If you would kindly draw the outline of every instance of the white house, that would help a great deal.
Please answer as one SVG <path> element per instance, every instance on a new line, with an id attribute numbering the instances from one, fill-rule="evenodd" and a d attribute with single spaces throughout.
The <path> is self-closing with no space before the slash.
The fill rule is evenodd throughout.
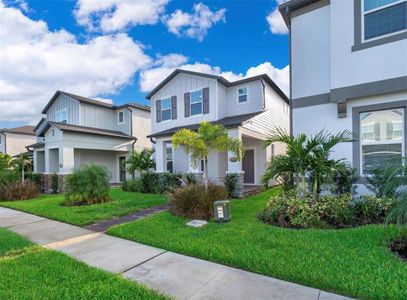
<path id="1" fill-rule="evenodd" d="M 359 175 L 359 192 L 365 192 L 366 178 L 373 168 L 380 167 L 393 163 L 400 164 L 402 156 L 406 156 L 407 61 L 407 0 L 388 0 L 384 1 L 370 0 L 293 0 L 280 5 L 279 9 L 290 31 L 291 100 L 292 106 L 292 131 L 294 135 L 301 133 L 313 134 L 322 129 L 334 133 L 347 129 L 354 133 L 354 143 L 345 143 L 336 147 L 335 158 L 346 158 L 356 168 Z"/>
<path id="2" fill-rule="evenodd" d="M 31 144 L 35 142 L 36 138 L 35 137 L 34 126 L 30 126 L 26 125 L 28 126 L 23 126 L 14 128 L 10 128 L 0 129 L 0 153 L 8 154 L 11 156 L 15 156 L 19 154 L 27 152 L 26 146 Z"/>
<path id="3" fill-rule="evenodd" d="M 40 121 L 35 129 L 37 137 L 37 142 L 29 147 L 34 150 L 34 172 L 45 174 L 45 178 L 49 178 L 50 174 L 56 173 L 62 177 L 84 164 L 93 163 L 104 165 L 112 173 L 112 182 L 117 183 L 125 180 L 128 175 L 123 163 L 131 150 L 141 150 L 152 146 L 147 136 L 151 132 L 150 107 L 137 104 L 128 104 L 116 106 L 100 101 L 87 98 L 60 91 L 57 91 L 43 110 L 44 118 Z"/>
<path id="4" fill-rule="evenodd" d="M 171 143 L 172 135 L 181 128 L 197 129 L 202 121 L 208 121 L 225 126 L 230 136 L 241 139 L 245 150 L 244 160 L 236 162 L 230 159 L 233 154 L 227 153 L 210 152 L 208 159 L 209 180 L 216 182 L 221 182 L 227 173 L 237 173 L 245 185 L 258 185 L 265 168 L 266 163 L 272 156 L 280 153 L 285 150 L 279 145 L 274 145 L 265 149 L 262 144 L 270 131 L 278 127 L 289 131 L 289 106 L 287 97 L 266 74 L 231 82 L 220 76 L 181 70 L 177 69 L 151 91 L 147 98 L 151 100 L 152 115 L 151 120 L 151 137 L 155 143 L 156 153 L 156 171 L 161 172 L 202 173 L 202 166 L 194 166 L 182 147 L 174 150 Z"/>

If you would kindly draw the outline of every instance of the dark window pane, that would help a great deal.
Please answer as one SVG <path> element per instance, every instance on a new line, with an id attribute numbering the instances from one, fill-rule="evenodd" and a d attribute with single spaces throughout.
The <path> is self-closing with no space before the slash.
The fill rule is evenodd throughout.
<path id="1" fill-rule="evenodd" d="M 370 13 L 366 14 L 364 18 L 365 34 L 365 39 L 373 38 L 376 37 L 394 32 L 396 32 L 407 28 L 406 13 L 406 2 L 392 6 Z"/>
<path id="2" fill-rule="evenodd" d="M 239 103 L 242 103 L 247 101 L 247 95 L 240 95 L 239 98 Z"/>
<path id="3" fill-rule="evenodd" d="M 381 6 L 383 6 L 397 1 L 399 0 L 364 0 L 364 11 L 366 11 L 377 8 Z"/>
<path id="4" fill-rule="evenodd" d="M 398 166 L 401 164 L 402 152 L 402 144 L 389 144 L 385 145 L 362 145 L 362 152 L 363 174 L 369 174 L 373 169 L 380 168 L 384 168 L 390 166 Z"/>
<path id="5" fill-rule="evenodd" d="M 162 113 L 162 118 L 163 122 L 165 120 L 170 120 L 171 118 L 171 111 L 170 109 L 168 110 L 163 110 Z"/>
<path id="6" fill-rule="evenodd" d="M 167 161 L 167 172 L 172 173 L 173 173 L 173 162 L 171 161 Z"/>
<path id="7" fill-rule="evenodd" d="M 193 103 L 195 104 L 191 104 L 191 115 L 195 115 L 203 113 L 202 112 L 202 103 Z"/>

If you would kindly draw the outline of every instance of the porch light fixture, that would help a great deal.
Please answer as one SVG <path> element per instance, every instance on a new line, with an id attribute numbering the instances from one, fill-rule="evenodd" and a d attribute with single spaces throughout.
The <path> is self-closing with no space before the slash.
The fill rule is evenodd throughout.
<path id="1" fill-rule="evenodd" d="M 214 204 L 214 214 L 216 222 L 220 223 L 223 222 L 227 222 L 231 220 L 231 216 L 230 201 L 226 200 L 221 200 L 223 201 L 215 201 Z"/>
<path id="2" fill-rule="evenodd" d="M 236 157 L 230 157 L 229 160 L 231 162 L 237 162 L 238 160 L 238 158 Z"/>

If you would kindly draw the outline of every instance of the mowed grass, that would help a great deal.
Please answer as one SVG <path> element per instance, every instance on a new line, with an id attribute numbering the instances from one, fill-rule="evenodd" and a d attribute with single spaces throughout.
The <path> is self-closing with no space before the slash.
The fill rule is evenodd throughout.
<path id="1" fill-rule="evenodd" d="M 53 195 L 45 194 L 37 198 L 30 200 L 15 201 L 9 202 L 0 202 L 0 206 L 2 206 L 26 212 L 75 225 L 82 226 L 97 222 L 103 220 L 111 219 L 112 217 L 125 215 L 165 203 L 167 201 L 165 197 L 160 195 L 126 192 L 119 188 L 112 188 L 110 194 L 112 200 L 106 203 L 80 206 L 67 206 L 63 205 L 64 201 L 64 195 L 60 194 Z"/>
<path id="2" fill-rule="evenodd" d="M 90 267 L 59 252 L 51 251 L 35 245 L 15 234 L 0 228 L 0 299 L 169 299 L 151 290 L 127 280 L 119 276 Z"/>
<path id="3" fill-rule="evenodd" d="M 218 225 L 213 222 L 203 228 L 198 229 L 185 226 L 186 220 L 164 212 L 145 219 L 113 227 L 109 230 L 109 234 L 180 253 L 259 273 L 316 288 L 362 299 L 407 299 L 407 264 L 399 259 L 388 250 L 389 239 L 397 234 L 395 227 L 387 227 L 376 225 L 343 230 L 297 230 L 275 227 L 264 224 L 256 219 L 256 215 L 265 205 L 270 196 L 279 192 L 278 188 L 243 200 L 232 201 L 232 223 Z"/>

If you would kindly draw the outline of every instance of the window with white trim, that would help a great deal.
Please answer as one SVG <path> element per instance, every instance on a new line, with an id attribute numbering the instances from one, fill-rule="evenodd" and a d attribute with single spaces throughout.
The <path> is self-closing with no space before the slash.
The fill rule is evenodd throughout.
<path id="1" fill-rule="evenodd" d="M 242 103 L 247 102 L 248 98 L 248 91 L 247 87 L 241 87 L 243 88 L 238 88 L 237 92 L 238 94 L 238 103 Z"/>
<path id="2" fill-rule="evenodd" d="M 202 114 L 203 110 L 203 99 L 202 90 L 198 90 L 190 93 L 190 115 L 197 115 Z"/>
<path id="3" fill-rule="evenodd" d="M 163 99 L 161 102 L 161 117 L 162 121 L 171 120 L 172 113 L 171 109 L 171 98 L 166 98 L 168 99 Z"/>
<path id="4" fill-rule="evenodd" d="M 124 113 L 123 111 L 119 111 L 118 114 L 118 124 L 123 124 L 124 122 Z"/>
<path id="5" fill-rule="evenodd" d="M 361 147 L 361 166 L 362 174 L 367 175 L 371 173 L 373 169 L 382 168 L 389 166 L 400 166 L 405 149 L 404 137 L 405 133 L 404 130 L 405 126 L 404 121 L 404 109 L 400 108 L 396 109 L 391 109 L 360 113 Z"/>
<path id="6" fill-rule="evenodd" d="M 362 18 L 364 40 L 367 40 L 407 30 L 407 0 L 363 0 Z"/>
<path id="7" fill-rule="evenodd" d="M 63 123 L 67 123 L 68 116 L 67 109 L 61 109 L 63 110 L 56 111 L 56 122 Z"/>

